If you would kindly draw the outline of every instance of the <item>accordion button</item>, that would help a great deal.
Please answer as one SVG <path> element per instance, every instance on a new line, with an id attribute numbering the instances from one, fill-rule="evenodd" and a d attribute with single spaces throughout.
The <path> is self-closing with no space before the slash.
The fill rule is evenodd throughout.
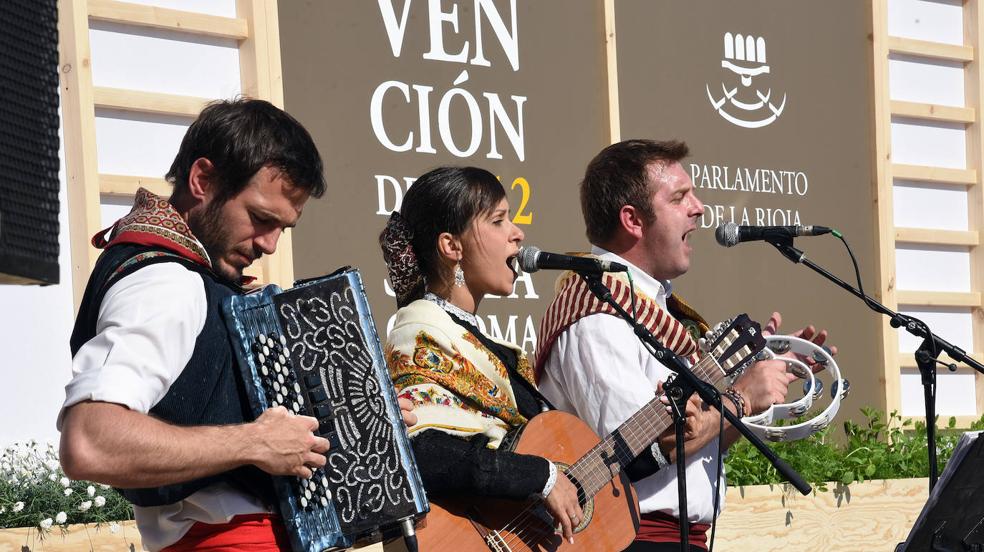
<path id="1" fill-rule="evenodd" d="M 281 391 L 281 387 L 279 383 L 276 381 L 273 382 L 273 387 L 274 391 L 279 393 Z"/>
<path id="2" fill-rule="evenodd" d="M 265 345 L 267 340 L 265 335 L 263 334 L 259 334 L 257 338 L 261 345 Z"/>
<path id="3" fill-rule="evenodd" d="M 287 341 L 285 337 L 282 335 L 280 335 L 279 338 L 280 344 L 284 346 L 288 345 L 287 344 Z"/>
<path id="4" fill-rule="evenodd" d="M 311 500 L 312 496 L 313 496 L 310 490 L 305 490 L 304 495 L 306 499 L 305 503 L 306 502 L 310 500 Z"/>
<path id="5" fill-rule="evenodd" d="M 302 395 L 298 395 L 296 399 L 298 404 L 303 406 L 304 404 L 304 400 Z"/>
<path id="6" fill-rule="evenodd" d="M 269 370 L 265 364 L 260 365 L 260 371 L 263 376 L 268 376 L 269 374 Z"/>
<path id="7" fill-rule="evenodd" d="M 315 413 L 315 417 L 321 420 L 325 419 L 329 419 L 333 417 L 331 408 L 327 405 L 321 405 L 315 407 L 314 411 Z"/>
<path id="8" fill-rule="evenodd" d="M 261 352 L 257 354 L 257 359 L 260 364 L 265 364 L 266 362 L 266 356 Z"/>
<path id="9" fill-rule="evenodd" d="M 276 396 L 275 400 L 278 405 L 283 403 L 283 396 L 279 393 L 277 393 Z"/>
<path id="10" fill-rule="evenodd" d="M 294 382 L 293 385 L 294 392 L 299 394 L 301 393 L 301 389 L 299 384 L 296 382 Z"/>
<path id="11" fill-rule="evenodd" d="M 306 387 L 310 389 L 316 388 L 320 386 L 320 378 L 316 375 L 311 374 L 304 377 L 304 382 Z"/>
<path id="12" fill-rule="evenodd" d="M 321 480 L 321 484 L 325 489 L 326 493 L 327 492 L 328 484 L 329 483 L 327 477 L 323 476 L 322 476 Z"/>
<path id="13" fill-rule="evenodd" d="M 328 499 L 324 497 L 321 497 L 320 499 L 320 503 L 322 507 L 327 507 L 328 503 Z"/>
<path id="14" fill-rule="evenodd" d="M 300 413 L 300 406 L 296 401 L 291 404 L 291 409 L 293 413 L 298 414 Z"/>
<path id="15" fill-rule="evenodd" d="M 307 508 L 308 504 L 308 500 L 304 497 L 301 497 L 300 499 L 300 503 L 302 507 L 303 508 Z"/>
<path id="16" fill-rule="evenodd" d="M 310 389 L 310 398 L 313 403 L 318 403 L 323 402 L 327 400 L 327 394 L 324 389 L 320 388 Z"/>
<path id="17" fill-rule="evenodd" d="M 278 359 L 279 363 L 284 364 L 288 363 L 287 362 L 287 360 L 285 356 L 281 354 L 281 355 L 278 356 Z"/>

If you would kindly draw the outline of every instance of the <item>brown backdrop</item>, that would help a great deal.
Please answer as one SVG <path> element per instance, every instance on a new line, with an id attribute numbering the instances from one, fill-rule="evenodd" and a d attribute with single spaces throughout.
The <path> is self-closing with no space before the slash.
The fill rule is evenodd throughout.
<path id="1" fill-rule="evenodd" d="M 385 269 L 376 239 L 406 182 L 440 164 L 471 164 L 486 168 L 503 178 L 514 213 L 533 217 L 522 225 L 529 243 L 547 250 L 578 250 L 586 247 L 575 187 L 587 162 L 608 141 L 603 2 L 441 1 L 441 13 L 428 13 L 429 2 L 410 1 L 404 24 L 404 1 L 339 0 L 331 2 L 281 2 L 280 15 L 286 108 L 311 130 L 325 158 L 330 191 L 325 199 L 310 203 L 294 237 L 296 276 L 317 276 L 346 263 L 361 268 L 379 328 L 383 333 L 396 305 L 384 288 Z M 789 263 L 763 242 L 723 249 L 713 243 L 713 228 L 726 221 L 751 224 L 821 224 L 841 229 L 860 258 L 862 274 L 873 290 L 874 260 L 871 190 L 872 176 L 870 6 L 851 0 L 773 2 L 768 0 L 661 2 L 622 0 L 616 3 L 621 137 L 681 138 L 691 144 L 692 156 L 686 163 L 708 208 L 696 236 L 693 270 L 677 282 L 677 289 L 712 320 L 744 311 L 763 322 L 774 309 L 784 312 L 787 332 L 810 322 L 829 328 L 841 350 L 840 363 L 854 390 L 842 412 L 853 416 L 861 404 L 881 405 L 877 328 L 879 319 L 859 302 L 806 269 Z M 517 298 L 485 300 L 480 308 L 488 329 L 533 351 L 536 325 L 551 296 L 555 273 L 538 273 L 517 285 Z M 733 66 L 770 69 L 750 76 L 746 87 L 737 73 L 722 66 L 725 34 L 761 37 L 767 57 L 753 60 L 732 48 Z M 853 282 L 849 261 L 841 245 L 829 236 L 797 240 L 811 258 Z M 491 132 L 489 94 L 501 102 L 507 123 L 523 131 L 522 149 L 518 152 L 500 123 Z M 479 141 L 473 154 L 461 158 L 450 149 L 466 150 L 474 125 L 465 108 L 470 97 L 478 108 Z M 449 98 L 450 144 L 441 137 L 440 104 Z M 725 120 L 712 101 L 731 117 L 759 123 L 759 128 L 746 128 Z M 373 129 L 373 97 L 384 89 L 375 117 L 386 138 Z M 522 183 L 509 187 L 519 177 L 528 182 L 526 207 Z M 491 158 L 493 134 L 500 159 Z M 758 191 L 740 191 L 755 181 Z M 393 151 L 409 138 L 406 151 Z M 428 114 L 421 125 L 421 103 Z"/>
<path id="2" fill-rule="evenodd" d="M 856 417 L 860 405 L 884 406 L 879 361 L 878 317 L 853 297 L 802 266 L 793 265 L 765 242 L 740 244 L 727 250 L 714 243 L 714 227 L 732 220 L 739 224 L 797 224 L 820 224 L 841 230 L 857 255 L 869 292 L 875 292 L 875 259 L 872 193 L 873 161 L 870 5 L 854 1 L 695 0 L 657 3 L 644 0 L 621 0 L 616 3 L 621 137 L 683 138 L 691 146 L 691 158 L 685 162 L 707 207 L 696 240 L 691 272 L 679 279 L 677 289 L 711 320 L 744 311 L 764 322 L 774 309 L 782 312 L 787 333 L 809 322 L 828 328 L 841 351 L 838 362 L 853 389 L 840 413 Z M 737 73 L 723 67 L 725 32 L 763 38 L 769 72 L 752 76 L 746 87 Z M 840 242 L 829 235 L 795 240 L 811 259 L 852 283 L 856 280 L 848 257 Z M 754 122 L 766 120 L 782 108 L 772 122 L 754 129 L 738 126 L 719 114 L 712 102 L 727 99 L 726 89 L 745 109 L 728 102 L 720 105 L 734 118 Z M 746 68 L 762 67 L 761 61 L 750 62 L 746 53 L 745 61 L 727 60 Z M 748 108 L 761 101 L 758 90 L 774 107 Z M 758 176 L 758 191 L 740 191 Z M 793 182 L 791 194 L 784 185 Z M 750 220 L 741 220 L 746 209 Z"/>
<path id="3" fill-rule="evenodd" d="M 323 274 L 345 263 L 361 268 L 378 327 L 384 332 L 396 301 L 384 291 L 385 268 L 376 239 L 396 201 L 393 181 L 401 184 L 440 164 L 477 165 L 499 175 L 507 190 L 513 213 L 532 217 L 521 225 L 529 242 L 547 250 L 585 247 L 576 190 L 584 162 L 607 142 L 607 124 L 602 12 L 600 4 L 557 0 L 517 3 L 516 28 L 512 27 L 512 2 L 497 0 L 493 4 L 509 37 L 498 39 L 488 10 L 482 11 L 480 30 L 485 66 L 472 61 L 476 56 L 475 7 L 489 2 L 442 2 L 443 13 L 457 12 L 458 30 L 449 22 L 441 23 L 443 51 L 453 55 L 469 48 L 466 62 L 425 59 L 425 54 L 435 50 L 432 19 L 449 18 L 428 12 L 429 2 L 410 2 L 399 57 L 395 56 L 381 7 L 377 2 L 350 0 L 327 2 L 280 2 L 280 13 L 286 109 L 309 127 L 325 159 L 329 190 L 326 199 L 310 202 L 294 235 L 295 274 L 300 278 Z M 532 353 L 536 326 L 551 297 L 555 273 L 532 274 L 532 288 L 520 281 L 515 299 L 487 298 L 479 308 L 491 332 L 510 337 Z M 466 150 L 473 130 L 465 96 L 473 97 L 481 112 L 481 143 L 474 154 L 464 158 L 454 155 L 440 137 L 440 103 L 455 88 L 448 113 L 455 148 Z M 510 124 L 518 128 L 517 102 L 522 104 L 523 148 L 516 148 L 497 122 L 496 149 L 503 159 L 490 159 L 489 101 L 484 94 L 496 94 L 509 116 Z M 379 110 L 389 140 L 399 146 L 414 132 L 411 150 L 399 153 L 385 146 L 372 129 L 372 97 L 382 84 L 391 82 L 404 83 L 412 98 L 409 103 L 400 87 L 390 85 Z M 430 87 L 428 128 L 434 153 L 421 152 L 420 97 L 423 87 Z M 393 0 L 391 27 L 401 24 L 404 2 Z M 528 183 L 528 200 L 522 212 L 523 184 L 511 185 L 519 177 Z M 380 209 L 379 177 L 387 194 Z M 468 81 L 454 85 L 466 70 Z"/>

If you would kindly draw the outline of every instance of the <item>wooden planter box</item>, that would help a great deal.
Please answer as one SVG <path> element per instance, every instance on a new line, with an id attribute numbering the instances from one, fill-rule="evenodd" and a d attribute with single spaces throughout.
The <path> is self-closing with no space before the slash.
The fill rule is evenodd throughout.
<path id="1" fill-rule="evenodd" d="M 905 539 L 928 497 L 928 480 L 924 479 L 881 480 L 853 484 L 842 489 L 831 483 L 828 492 L 817 492 L 809 496 L 802 496 L 794 491 L 785 493 L 782 486 L 730 487 L 727 492 L 727 505 L 718 522 L 715 550 L 722 552 L 788 552 L 792 550 L 839 552 L 891 552 L 897 544 Z M 70 526 L 68 535 L 63 537 L 57 528 L 42 542 L 34 529 L 23 528 L 0 530 L 0 552 L 18 552 L 39 551 L 52 552 L 88 550 L 99 552 L 141 550 L 139 533 L 132 521 L 122 523 L 120 532 L 112 534 L 107 524 L 99 527 Z M 378 544 L 361 549 L 359 552 L 383 551 L 384 547 Z M 404 549 L 398 543 L 385 549 Z"/>
<path id="2" fill-rule="evenodd" d="M 879 480 L 852 484 L 842 490 L 835 484 L 828 484 L 829 491 L 803 496 L 794 490 L 784 493 L 783 486 L 754 486 L 728 489 L 726 499 L 727 505 L 718 522 L 715 551 L 726 552 L 820 550 L 831 552 L 864 552 L 893 551 L 897 544 L 904 541 L 928 497 L 928 478 L 915 479 Z"/>
<path id="3" fill-rule="evenodd" d="M 0 552 L 75 552 L 92 550 L 96 552 L 121 552 L 129 550 L 136 551 L 142 550 L 140 535 L 133 521 L 120 522 L 121 528 L 115 534 L 110 531 L 108 523 L 101 525 L 97 528 L 93 525 L 69 525 L 67 534 L 63 535 L 61 529 L 55 527 L 42 541 L 36 528 L 22 528 L 0 529 Z"/>

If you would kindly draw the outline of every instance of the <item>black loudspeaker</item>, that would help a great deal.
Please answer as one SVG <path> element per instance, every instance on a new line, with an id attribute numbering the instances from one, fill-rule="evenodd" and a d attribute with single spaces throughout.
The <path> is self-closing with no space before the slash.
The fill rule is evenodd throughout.
<path id="1" fill-rule="evenodd" d="M 0 283 L 33 284 L 58 284 L 59 183 L 58 44 L 56 0 L 1 0 L 0 5 Z"/>

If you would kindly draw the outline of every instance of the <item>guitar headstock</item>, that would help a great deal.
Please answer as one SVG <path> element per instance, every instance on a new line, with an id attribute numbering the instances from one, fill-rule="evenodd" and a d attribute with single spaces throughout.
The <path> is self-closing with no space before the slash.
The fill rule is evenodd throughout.
<path id="1" fill-rule="evenodd" d="M 736 317 L 718 324 L 708 333 L 702 341 L 702 348 L 709 354 L 713 356 L 726 375 L 731 375 L 753 360 L 756 354 L 765 348 L 766 340 L 761 331 L 760 325 L 743 313 Z"/>

